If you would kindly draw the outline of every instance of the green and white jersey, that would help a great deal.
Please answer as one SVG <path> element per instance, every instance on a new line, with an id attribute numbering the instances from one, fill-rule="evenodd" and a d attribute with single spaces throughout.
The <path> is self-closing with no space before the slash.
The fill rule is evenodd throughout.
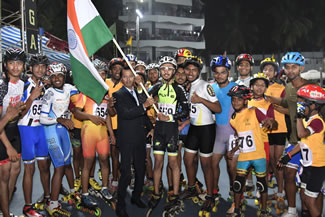
<path id="1" fill-rule="evenodd" d="M 182 86 L 178 85 L 175 83 L 169 84 L 160 82 L 153 86 L 149 92 L 153 97 L 158 96 L 158 107 L 159 111 L 165 115 L 171 115 L 173 118 L 173 122 L 180 119 L 187 117 L 189 112 L 188 103 L 186 98 L 185 91 Z"/>

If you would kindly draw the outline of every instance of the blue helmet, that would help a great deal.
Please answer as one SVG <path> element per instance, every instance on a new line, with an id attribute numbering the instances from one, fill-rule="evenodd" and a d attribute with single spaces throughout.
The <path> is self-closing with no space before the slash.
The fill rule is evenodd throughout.
<path id="1" fill-rule="evenodd" d="M 297 64 L 301 66 L 304 66 L 305 64 L 305 58 L 300 54 L 302 53 L 296 52 L 289 52 L 287 53 L 282 57 L 281 64 L 284 64 L 282 65 L 289 63 Z"/>
<path id="2" fill-rule="evenodd" d="M 137 62 L 137 57 L 135 55 L 131 54 L 127 54 L 126 56 L 129 61 L 132 61 Z"/>
<path id="3" fill-rule="evenodd" d="M 212 71 L 214 71 L 216 67 L 222 66 L 225 67 L 230 70 L 231 68 L 231 62 L 229 58 L 227 57 L 225 57 L 221 55 L 217 57 L 216 57 L 211 60 L 210 66 Z"/>

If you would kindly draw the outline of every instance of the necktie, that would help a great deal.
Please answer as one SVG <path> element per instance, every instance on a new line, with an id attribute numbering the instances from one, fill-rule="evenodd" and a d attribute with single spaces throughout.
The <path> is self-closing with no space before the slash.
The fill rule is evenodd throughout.
<path id="1" fill-rule="evenodd" d="M 135 92 L 132 90 L 130 92 L 133 97 L 135 98 L 137 105 L 139 105 L 138 99 Z"/>

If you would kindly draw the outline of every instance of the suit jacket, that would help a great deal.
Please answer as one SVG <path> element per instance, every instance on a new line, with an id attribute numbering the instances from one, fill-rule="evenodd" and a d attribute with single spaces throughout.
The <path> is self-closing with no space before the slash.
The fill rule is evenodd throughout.
<path id="1" fill-rule="evenodd" d="M 138 96 L 139 106 L 137 104 L 136 100 L 131 94 L 128 89 L 123 86 L 122 88 L 113 94 L 113 96 L 116 100 L 115 106 L 117 113 L 118 120 L 117 137 L 117 143 L 120 147 L 124 145 L 136 144 L 145 145 L 146 139 L 146 132 L 145 128 L 151 130 L 153 127 L 147 115 L 142 103 L 140 101 L 139 95 L 135 88 L 134 90 Z"/>

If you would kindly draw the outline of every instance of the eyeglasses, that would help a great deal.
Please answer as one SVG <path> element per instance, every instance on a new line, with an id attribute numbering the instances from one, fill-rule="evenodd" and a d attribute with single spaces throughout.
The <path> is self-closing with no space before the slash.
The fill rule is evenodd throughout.
<path id="1" fill-rule="evenodd" d="M 176 69 L 172 67 L 162 66 L 161 68 L 160 66 L 160 71 L 167 71 L 171 72 Z"/>

